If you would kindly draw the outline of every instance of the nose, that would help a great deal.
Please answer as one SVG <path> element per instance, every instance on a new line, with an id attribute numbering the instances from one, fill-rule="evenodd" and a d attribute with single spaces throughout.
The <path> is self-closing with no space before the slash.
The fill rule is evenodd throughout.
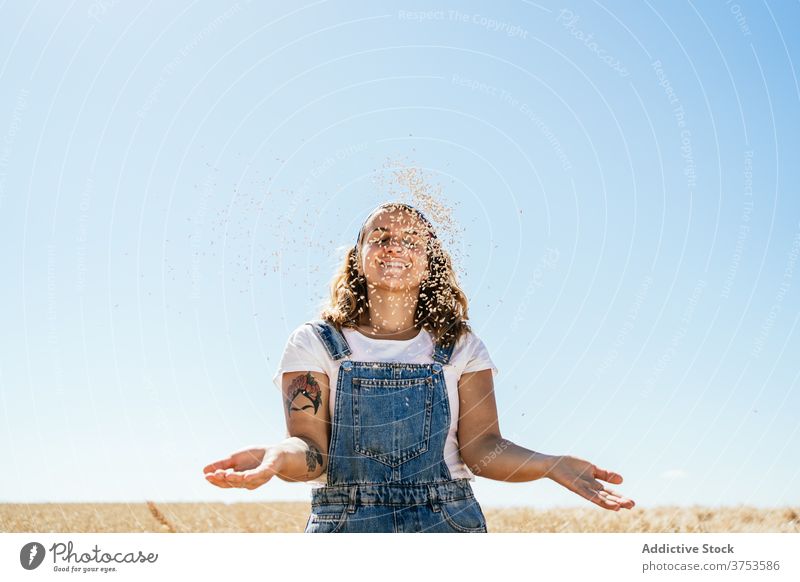
<path id="1" fill-rule="evenodd" d="M 401 241 L 398 237 L 390 237 L 388 244 L 386 246 L 386 250 L 392 250 L 397 254 L 401 254 L 405 251 L 405 247 Z"/>

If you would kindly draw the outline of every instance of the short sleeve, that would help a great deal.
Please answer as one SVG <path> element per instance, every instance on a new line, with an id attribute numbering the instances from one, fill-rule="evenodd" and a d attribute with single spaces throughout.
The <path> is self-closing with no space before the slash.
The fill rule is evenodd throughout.
<path id="1" fill-rule="evenodd" d="M 324 347 L 310 325 L 303 324 L 294 330 L 287 340 L 279 365 L 273 376 L 273 382 L 280 391 L 283 373 L 299 371 L 313 371 L 326 373 L 323 363 L 326 356 Z"/>
<path id="2" fill-rule="evenodd" d="M 462 373 L 475 372 L 487 369 L 492 369 L 493 373 L 493 377 L 498 375 L 499 371 L 492 360 L 488 351 L 483 341 L 471 332 L 469 332 L 467 348 L 468 346 L 470 353 L 468 361 Z"/>

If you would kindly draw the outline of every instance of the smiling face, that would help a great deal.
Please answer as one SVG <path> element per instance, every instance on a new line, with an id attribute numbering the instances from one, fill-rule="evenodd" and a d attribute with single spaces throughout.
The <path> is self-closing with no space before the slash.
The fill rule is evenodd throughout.
<path id="1" fill-rule="evenodd" d="M 428 263 L 426 252 L 427 242 L 430 236 L 426 225 L 413 213 L 401 208 L 394 209 L 382 209 L 371 216 L 365 225 L 361 239 L 360 260 L 359 269 L 366 278 L 368 287 L 397 291 L 404 290 L 413 291 L 418 290 L 420 285 L 427 275 Z"/>

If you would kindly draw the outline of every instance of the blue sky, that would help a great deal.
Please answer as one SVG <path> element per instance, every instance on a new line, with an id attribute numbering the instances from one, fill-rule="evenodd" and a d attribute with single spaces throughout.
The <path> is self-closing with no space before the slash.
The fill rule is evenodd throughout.
<path id="1" fill-rule="evenodd" d="M 495 383 L 502 432 L 519 445 L 550 454 L 573 454 L 624 474 L 619 490 L 642 505 L 775 505 L 800 504 L 798 354 L 800 211 L 798 195 L 798 4 L 732 2 L 398 3 L 135 3 L 110 1 L 4 6 L 0 24 L 0 259 L 5 276 L 0 291 L 0 451 L 7 464 L 0 501 L 259 501 L 308 499 L 308 485 L 274 481 L 255 491 L 215 489 L 202 478 L 202 466 L 248 444 L 275 442 L 285 437 L 280 399 L 270 380 L 289 332 L 315 315 L 340 256 L 371 207 L 403 193 L 392 189 L 392 163 L 422 167 L 441 204 L 452 210 L 450 246 L 470 302 L 470 320 L 501 371 Z M 477 479 L 474 488 L 483 505 L 589 506 L 550 481 L 511 484 Z"/>

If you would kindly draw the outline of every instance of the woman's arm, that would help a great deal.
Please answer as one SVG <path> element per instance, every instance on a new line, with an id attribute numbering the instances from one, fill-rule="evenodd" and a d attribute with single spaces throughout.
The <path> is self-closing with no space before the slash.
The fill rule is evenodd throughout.
<path id="1" fill-rule="evenodd" d="M 633 508 L 634 502 L 604 487 L 596 478 L 618 484 L 622 482 L 622 476 L 597 467 L 587 461 L 570 456 L 547 455 L 520 446 L 502 437 L 500 432 L 494 392 L 492 371 L 488 369 L 462 375 L 459 381 L 459 413 L 458 438 L 461 457 L 475 475 L 497 480 L 516 482 L 532 481 L 544 477 L 550 478 L 574 492 L 606 509 Z"/>
<path id="2" fill-rule="evenodd" d="M 329 396 L 329 382 L 327 374 L 316 372 L 292 372 L 283 374 L 282 381 L 283 405 L 287 429 L 287 438 L 273 445 L 250 447 L 237 452 L 227 458 L 207 465 L 204 469 L 207 481 L 215 485 L 226 488 L 235 487 L 254 489 L 262 485 L 275 476 L 285 481 L 306 481 L 314 479 L 327 470 L 328 450 L 330 431 Z"/>
<path id="3" fill-rule="evenodd" d="M 324 473 L 327 468 L 330 431 L 329 390 L 329 380 L 326 374 L 318 372 L 294 372 L 283 374 L 282 383 L 287 434 L 287 439 L 283 441 L 283 457 L 278 477 L 286 481 L 309 481 Z"/>
<path id="4" fill-rule="evenodd" d="M 517 445 L 501 436 L 494 393 L 492 371 L 488 369 L 477 372 L 462 374 L 459 383 L 459 412 L 458 439 L 462 458 L 475 475 L 497 480 L 516 482 L 532 481 L 547 475 L 556 457 L 536 452 Z"/>

